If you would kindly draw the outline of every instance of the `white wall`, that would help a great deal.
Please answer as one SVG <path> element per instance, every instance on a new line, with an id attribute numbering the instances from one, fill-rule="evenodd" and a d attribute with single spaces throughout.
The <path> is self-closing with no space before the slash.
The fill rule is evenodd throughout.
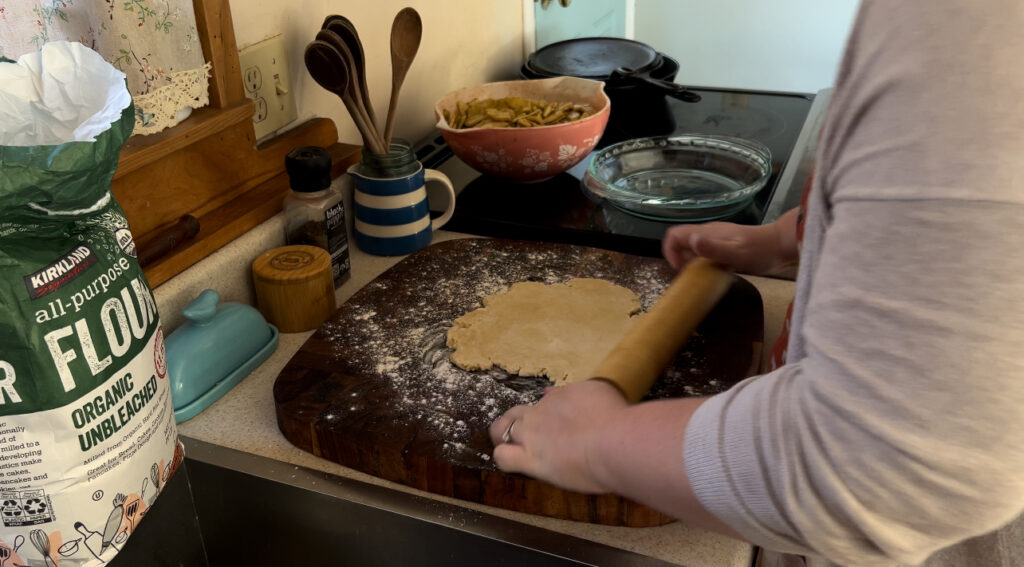
<path id="1" fill-rule="evenodd" d="M 416 59 L 403 85 L 394 135 L 415 141 L 429 134 L 434 123 L 433 104 L 451 90 L 465 86 L 514 77 L 522 63 L 522 7 L 519 1 L 426 0 L 230 0 L 238 49 L 243 48 L 278 34 L 284 36 L 299 118 L 291 127 L 313 117 L 329 117 L 338 126 L 340 142 L 361 144 L 358 133 L 341 101 L 317 85 L 309 76 L 302 61 L 304 46 L 312 40 L 326 16 L 333 13 L 344 15 L 355 23 L 366 52 L 368 86 L 379 121 L 386 116 L 391 86 L 389 41 L 392 18 L 402 7 L 411 6 L 419 12 L 423 21 L 423 39 Z"/>
<path id="2" fill-rule="evenodd" d="M 855 0 L 635 0 L 635 39 L 646 43 L 678 60 L 681 68 L 676 81 L 687 85 L 801 92 L 813 92 L 832 85 L 839 62 L 858 4 Z"/>
<path id="3" fill-rule="evenodd" d="M 554 1 L 545 8 L 538 2 L 532 3 L 536 32 L 536 45 L 538 49 L 561 40 L 583 37 L 603 36 L 616 37 L 627 37 L 627 10 L 628 2 L 624 0 L 578 0 L 565 7 Z"/>

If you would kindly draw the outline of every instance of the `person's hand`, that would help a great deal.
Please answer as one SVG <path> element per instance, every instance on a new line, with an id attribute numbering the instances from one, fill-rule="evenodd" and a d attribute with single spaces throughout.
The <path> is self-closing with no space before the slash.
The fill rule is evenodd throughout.
<path id="1" fill-rule="evenodd" d="M 668 230 L 662 242 L 662 253 L 673 268 L 680 269 L 697 257 L 702 257 L 723 265 L 734 271 L 751 274 L 765 274 L 774 272 L 796 261 L 798 253 L 796 245 L 796 209 L 771 224 L 755 226 L 721 222 L 691 225 L 677 225 Z"/>
<path id="2" fill-rule="evenodd" d="M 495 447 L 493 456 L 497 465 L 504 471 L 522 473 L 569 490 L 585 493 L 606 493 L 610 491 L 601 477 L 600 463 L 594 462 L 595 442 L 599 437 L 604 426 L 612 422 L 612 414 L 627 407 L 627 402 L 615 387 L 603 380 L 588 380 L 556 388 L 551 388 L 535 406 L 514 406 L 490 426 L 490 435 Z M 503 438 L 511 425 L 512 429 L 508 443 Z"/>

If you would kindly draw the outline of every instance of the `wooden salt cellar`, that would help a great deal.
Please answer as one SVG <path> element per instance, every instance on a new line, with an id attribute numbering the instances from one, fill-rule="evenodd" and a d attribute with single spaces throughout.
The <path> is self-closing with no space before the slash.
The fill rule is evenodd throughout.
<path id="1" fill-rule="evenodd" d="M 275 248 L 262 254 L 254 260 L 252 267 L 258 308 L 267 320 L 285 333 L 306 331 L 316 329 L 336 311 L 335 290 L 332 275 L 330 254 L 321 248 L 305 245 L 292 245 Z"/>

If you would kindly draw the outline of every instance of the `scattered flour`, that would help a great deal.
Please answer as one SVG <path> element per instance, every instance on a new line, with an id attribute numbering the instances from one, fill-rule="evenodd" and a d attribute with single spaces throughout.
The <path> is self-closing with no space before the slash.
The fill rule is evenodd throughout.
<path id="1" fill-rule="evenodd" d="M 454 319 L 480 306 L 483 297 L 506 290 L 511 284 L 525 280 L 559 283 L 575 277 L 600 277 L 634 290 L 646 310 L 655 302 L 668 283 L 671 273 L 657 262 L 644 263 L 639 269 L 617 270 L 616 253 L 584 248 L 571 249 L 576 256 L 566 259 L 564 246 L 552 247 L 550 251 L 523 251 L 517 246 L 487 250 L 485 264 L 478 260 L 472 247 L 463 257 L 412 256 L 402 263 L 403 270 L 392 269 L 357 293 L 320 332 L 332 344 L 340 371 L 366 378 L 372 383 L 374 410 L 415 426 L 421 435 L 441 440 L 446 458 L 470 466 L 493 468 L 488 427 L 510 407 L 537 402 L 550 382 L 542 378 L 513 376 L 502 370 L 467 371 L 454 366 L 449 359 L 451 350 L 445 346 L 447 332 Z M 698 395 L 724 390 L 724 385 L 695 380 L 706 368 L 702 337 L 695 336 L 651 396 Z M 406 278 L 419 279 L 427 283 L 411 286 Z M 388 300 L 368 305 L 370 296 Z M 422 274 L 445 274 L 441 277 L 423 278 Z"/>

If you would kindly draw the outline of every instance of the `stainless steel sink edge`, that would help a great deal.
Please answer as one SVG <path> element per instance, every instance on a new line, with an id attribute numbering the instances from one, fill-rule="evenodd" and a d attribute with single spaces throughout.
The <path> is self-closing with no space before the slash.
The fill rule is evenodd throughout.
<path id="1" fill-rule="evenodd" d="M 362 505 L 414 520 L 431 524 L 586 565 L 637 567 L 677 567 L 675 564 L 613 547 L 409 493 L 371 484 L 213 444 L 181 435 L 185 448 L 186 462 L 191 460 L 340 500 Z"/>

